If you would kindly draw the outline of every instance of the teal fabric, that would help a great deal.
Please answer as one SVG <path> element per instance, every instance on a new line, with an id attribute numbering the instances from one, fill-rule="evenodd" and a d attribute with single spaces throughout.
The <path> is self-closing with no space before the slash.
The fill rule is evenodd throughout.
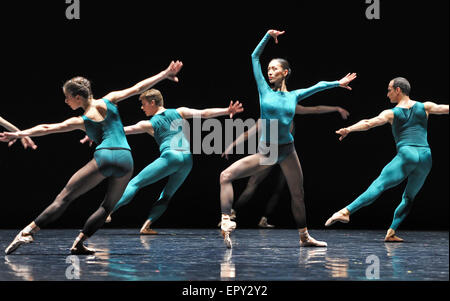
<path id="1" fill-rule="evenodd" d="M 166 150 L 170 149 L 182 151 L 186 152 L 190 152 L 190 146 L 188 141 L 182 131 L 183 122 L 186 122 L 179 114 L 176 109 L 167 109 L 159 114 L 153 116 L 150 121 L 154 130 L 154 137 L 160 148 L 160 153 L 162 153 Z"/>
<path id="2" fill-rule="evenodd" d="M 423 103 L 419 102 L 417 102 L 409 109 L 397 107 L 392 109 L 395 117 L 392 126 L 392 131 L 397 148 L 404 146 L 417 146 L 428 147 L 427 136 L 427 115 Z"/>
<path id="3" fill-rule="evenodd" d="M 90 119 L 84 115 L 82 115 L 84 122 L 86 133 L 90 139 L 94 141 L 97 145 L 96 150 L 104 148 L 122 148 L 130 150 L 124 131 L 123 127 L 117 107 L 113 103 L 106 99 L 102 99 L 106 103 L 107 109 L 107 113 L 105 118 L 103 121 L 97 122 Z"/>
<path id="4" fill-rule="evenodd" d="M 379 177 L 370 185 L 368 189 L 349 205 L 346 207 L 352 214 L 361 208 L 371 204 L 386 190 L 398 185 L 407 179 L 407 183 L 402 198 L 401 202 L 394 212 L 394 217 L 390 228 L 396 230 L 406 217 L 410 211 L 415 197 L 422 187 L 432 167 L 432 160 L 431 151 L 426 140 L 427 120 L 426 114 L 422 103 L 416 102 L 410 109 L 394 108 L 394 120 L 392 126 L 392 130 L 397 147 L 397 154 L 390 163 L 384 167 Z"/>
<path id="5" fill-rule="evenodd" d="M 168 109 L 163 112 L 152 117 L 150 121 L 154 130 L 154 137 L 160 148 L 161 153 L 160 157 L 147 166 L 136 176 L 130 181 L 122 197 L 113 210 L 114 211 L 127 204 L 135 197 L 139 190 L 164 178 L 168 177 L 168 181 L 158 199 L 154 204 L 151 209 L 148 219 L 154 222 L 164 213 L 168 206 L 170 200 L 188 176 L 193 166 L 193 162 L 189 144 L 181 128 L 182 123 L 184 120 L 175 109 Z"/>
<path id="6" fill-rule="evenodd" d="M 259 94 L 261 115 L 261 119 L 266 121 L 262 124 L 263 128 L 260 140 L 265 142 L 277 144 L 286 144 L 293 141 L 293 137 L 289 129 L 295 113 L 295 109 L 298 102 L 320 91 L 339 86 L 339 81 L 329 82 L 322 81 L 311 87 L 306 89 L 300 89 L 289 92 L 274 91 L 266 81 L 263 75 L 259 58 L 264 48 L 271 37 L 269 34 L 266 34 L 251 55 L 254 76 L 256 81 Z M 274 119 L 278 121 L 278 139 L 270 138 L 270 128 L 273 124 Z"/>

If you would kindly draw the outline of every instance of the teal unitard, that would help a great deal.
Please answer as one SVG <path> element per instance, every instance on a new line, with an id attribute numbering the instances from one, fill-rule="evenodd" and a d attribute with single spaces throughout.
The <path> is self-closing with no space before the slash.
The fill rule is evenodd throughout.
<path id="1" fill-rule="evenodd" d="M 135 196 L 140 189 L 169 176 L 167 183 L 155 204 L 152 207 L 148 219 L 154 222 L 164 213 L 168 206 L 169 201 L 185 180 L 190 172 L 193 164 L 189 143 L 183 133 L 181 127 L 182 118 L 175 109 L 168 109 L 154 116 L 150 119 L 154 132 L 154 136 L 160 148 L 161 156 L 146 167 L 135 177 L 130 181 L 122 197 L 116 205 L 113 211 L 115 211 L 122 206 L 128 204 Z"/>
<path id="2" fill-rule="evenodd" d="M 396 107 L 393 109 L 394 115 L 394 120 L 392 126 L 392 131 L 397 147 L 397 154 L 390 163 L 385 166 L 380 175 L 369 187 L 364 193 L 359 196 L 356 200 L 346 207 L 351 214 L 363 207 L 367 206 L 374 202 L 384 191 L 398 185 L 407 178 L 407 184 L 403 194 L 401 202 L 394 212 L 394 217 L 390 228 L 396 230 L 411 210 L 412 204 L 415 197 L 423 185 L 432 167 L 432 161 L 431 152 L 427 142 L 427 117 L 423 103 L 417 102 L 409 109 Z"/>

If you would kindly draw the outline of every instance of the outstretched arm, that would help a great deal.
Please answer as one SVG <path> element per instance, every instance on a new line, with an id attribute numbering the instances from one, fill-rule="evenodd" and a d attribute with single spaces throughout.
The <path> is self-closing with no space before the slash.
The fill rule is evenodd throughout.
<path id="1" fill-rule="evenodd" d="M 334 112 L 338 112 L 341 116 L 343 119 L 347 119 L 349 115 L 348 111 L 338 106 L 317 106 L 307 107 L 299 105 L 297 105 L 296 108 L 295 114 L 320 114 Z"/>
<path id="2" fill-rule="evenodd" d="M 205 118 L 211 118 L 219 116 L 227 115 L 231 118 L 236 114 L 241 112 L 244 110 L 242 104 L 237 101 L 234 104 L 231 100 L 228 108 L 213 108 L 200 110 L 187 108 L 188 107 L 183 107 L 177 108 L 177 112 L 185 119 L 196 117 Z"/>
<path id="3" fill-rule="evenodd" d="M 351 126 L 346 128 L 342 128 L 339 130 L 335 132 L 340 135 L 339 140 L 342 141 L 349 133 L 357 131 L 366 131 L 372 128 L 383 125 L 387 123 L 391 123 L 392 124 L 394 116 L 394 114 L 392 110 L 386 110 L 382 112 L 381 112 L 378 116 L 370 119 L 366 119 L 362 120 Z"/>
<path id="4" fill-rule="evenodd" d="M 228 154 L 230 154 L 233 148 L 248 140 L 249 137 L 251 137 L 259 131 L 260 123 L 260 119 L 258 119 L 257 123 L 253 126 L 247 131 L 241 134 L 233 143 L 228 146 L 222 154 L 221 156 L 226 158 L 227 160 L 228 158 Z"/>
<path id="5" fill-rule="evenodd" d="M 302 100 L 318 92 L 328 89 L 336 87 L 341 87 L 349 90 L 353 90 L 352 89 L 349 85 L 351 81 L 352 81 L 357 77 L 356 73 L 348 73 L 347 75 L 338 81 L 334 81 L 330 82 L 326 81 L 321 81 L 315 85 L 311 87 L 304 89 L 295 90 L 297 97 L 298 101 Z"/>
<path id="6" fill-rule="evenodd" d="M 129 88 L 123 90 L 110 92 L 110 93 L 103 97 L 109 100 L 114 103 L 117 103 L 125 99 L 135 95 L 140 94 L 147 90 L 159 82 L 165 79 L 169 79 L 173 81 L 178 82 L 176 75 L 181 69 L 183 65 L 181 61 L 172 61 L 167 69 L 159 73 L 140 82 Z"/>
<path id="7" fill-rule="evenodd" d="M 151 122 L 147 120 L 144 120 L 139 122 L 134 125 L 124 127 L 125 134 L 128 135 L 136 134 L 147 133 L 151 135 L 153 135 L 153 128 Z"/>
<path id="8" fill-rule="evenodd" d="M 436 104 L 432 102 L 424 102 L 424 107 L 428 115 L 429 114 L 449 114 L 449 106 L 447 103 L 446 105 L 440 104 Z"/>
<path id="9" fill-rule="evenodd" d="M 20 131 L 18 128 L 6 120 L 1 117 L 0 118 L 0 126 L 4 127 L 5 128 L 9 131 L 15 132 Z M 30 146 L 33 150 L 37 148 L 36 144 L 35 144 L 31 138 L 27 137 L 23 137 L 22 139 L 21 137 L 21 142 L 24 148 L 26 149 Z M 18 139 L 14 139 L 9 141 L 8 146 L 9 146 L 13 145 L 16 141 Z"/>
<path id="10" fill-rule="evenodd" d="M 54 124 L 42 124 L 26 130 L 14 132 L 3 132 L 0 136 L 0 141 L 6 142 L 15 139 L 19 138 L 23 138 L 27 136 L 33 137 L 38 136 L 42 136 L 54 133 L 58 133 L 71 131 L 76 130 L 84 130 L 84 123 L 82 117 L 73 117 L 63 122 Z"/>

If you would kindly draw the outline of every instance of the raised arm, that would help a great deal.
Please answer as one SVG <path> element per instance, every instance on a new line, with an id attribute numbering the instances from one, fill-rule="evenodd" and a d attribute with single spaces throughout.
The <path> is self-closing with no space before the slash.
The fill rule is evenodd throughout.
<path id="1" fill-rule="evenodd" d="M 347 119 L 349 115 L 348 111 L 338 106 L 321 106 L 323 105 L 318 106 L 304 107 L 306 106 L 297 105 L 296 108 L 295 114 L 301 114 L 299 115 L 310 114 L 320 114 L 334 112 L 338 112 L 341 116 L 343 119 Z"/>
<path id="2" fill-rule="evenodd" d="M 277 36 L 284 34 L 284 31 L 269 30 L 264 36 L 251 55 L 252 61 L 252 66 L 255 79 L 257 84 L 258 90 L 261 94 L 266 90 L 270 90 L 271 88 L 267 83 L 262 72 L 262 69 L 260 61 L 260 56 L 265 47 L 270 39 L 270 37 L 274 37 L 275 43 L 278 43 Z"/>
<path id="3" fill-rule="evenodd" d="M 349 133 L 357 131 L 366 131 L 372 128 L 383 125 L 387 123 L 391 123 L 392 124 L 394 118 L 394 114 L 392 110 L 389 109 L 382 112 L 377 116 L 373 118 L 369 119 L 364 119 L 349 127 L 343 128 L 335 132 L 340 135 L 339 140 L 342 141 Z"/>
<path id="4" fill-rule="evenodd" d="M 177 112 L 185 119 L 196 117 L 205 118 L 211 118 L 219 116 L 227 115 L 231 118 L 236 114 L 241 112 L 244 110 L 242 104 L 237 101 L 234 104 L 231 100 L 228 108 L 213 108 L 205 109 L 201 110 L 184 107 L 177 108 Z"/>
<path id="5" fill-rule="evenodd" d="M 295 90 L 297 97 L 298 101 L 302 100 L 318 92 L 328 89 L 337 87 L 341 87 L 349 90 L 353 90 L 352 89 L 349 85 L 350 82 L 354 80 L 357 76 L 356 73 L 348 73 L 347 75 L 338 81 L 334 81 L 330 82 L 326 81 L 321 81 L 315 85 L 311 87 L 304 89 Z"/>
<path id="6" fill-rule="evenodd" d="M 165 79 L 169 79 L 173 81 L 178 82 L 178 78 L 176 75 L 181 69 L 183 65 L 181 61 L 172 61 L 167 69 L 155 75 L 144 80 L 139 82 L 133 86 L 129 88 L 123 90 L 111 92 L 103 97 L 114 103 L 117 103 L 125 99 L 135 95 L 140 94 L 147 90 L 159 82 Z"/>
<path id="7" fill-rule="evenodd" d="M 14 132 L 3 132 L 0 136 L 0 141 L 6 142 L 14 139 L 27 137 L 28 136 L 32 137 L 48 135 L 49 134 L 65 132 L 76 130 L 84 130 L 84 123 L 82 117 L 73 117 L 63 122 L 54 124 L 42 124 L 26 130 Z"/>
<path id="8" fill-rule="evenodd" d="M 424 102 L 424 107 L 428 115 L 429 114 L 449 114 L 449 105 L 447 104 L 436 104 L 432 102 Z"/>

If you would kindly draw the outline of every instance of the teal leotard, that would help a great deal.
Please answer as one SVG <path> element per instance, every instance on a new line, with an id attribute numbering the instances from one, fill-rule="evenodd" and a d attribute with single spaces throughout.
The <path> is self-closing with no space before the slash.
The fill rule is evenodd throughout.
<path id="1" fill-rule="evenodd" d="M 320 91 L 339 86 L 339 81 L 330 82 L 322 81 L 311 87 L 306 89 L 300 89 L 288 92 L 274 91 L 267 83 L 263 75 L 259 58 L 264 48 L 271 37 L 267 32 L 264 37 L 253 52 L 251 56 L 254 76 L 256 81 L 259 94 L 261 115 L 261 119 L 265 121 L 265 132 L 263 129 L 261 136 L 260 141 L 273 144 L 285 144 L 293 142 L 293 137 L 290 132 L 290 125 L 295 114 L 295 109 L 298 102 Z M 270 132 L 271 120 L 278 120 L 278 139 L 270 138 Z"/>
<path id="2" fill-rule="evenodd" d="M 128 143 L 124 132 L 123 127 L 117 107 L 113 103 L 106 99 L 103 99 L 107 107 L 107 111 L 105 119 L 103 121 L 97 122 L 90 119 L 84 115 L 82 115 L 84 122 L 86 133 L 90 139 L 94 141 L 97 145 L 94 156 L 100 171 L 105 177 L 113 176 L 114 177 L 121 177 L 129 172 L 133 169 L 133 161 Z"/>
<path id="3" fill-rule="evenodd" d="M 400 184 L 403 180 L 408 179 L 406 187 L 403 194 L 401 202 L 394 212 L 394 217 L 390 228 L 395 231 L 410 211 L 412 206 L 413 200 L 423 185 L 432 167 L 432 161 L 431 152 L 427 140 L 427 115 L 425 111 L 423 103 L 417 102 L 409 109 L 397 107 L 393 108 L 394 118 L 392 126 L 392 131 L 397 149 L 397 154 L 390 163 L 385 166 L 380 175 L 369 187 L 364 193 L 359 196 L 356 200 L 346 207 L 352 214 L 361 208 L 369 205 L 375 201 L 384 191 Z"/>
<path id="4" fill-rule="evenodd" d="M 154 116 L 150 119 L 154 132 L 154 137 L 159 146 L 161 156 L 146 167 L 135 177 L 130 181 L 122 197 L 117 204 L 113 211 L 115 211 L 122 206 L 128 204 L 134 197 L 140 189 L 164 178 L 169 177 L 168 181 L 159 198 L 152 208 L 148 218 L 153 222 L 162 215 L 167 208 L 169 201 L 185 180 L 191 170 L 193 165 L 189 142 L 182 131 L 181 125 L 184 120 L 179 114 L 176 109 L 168 109 Z"/>

